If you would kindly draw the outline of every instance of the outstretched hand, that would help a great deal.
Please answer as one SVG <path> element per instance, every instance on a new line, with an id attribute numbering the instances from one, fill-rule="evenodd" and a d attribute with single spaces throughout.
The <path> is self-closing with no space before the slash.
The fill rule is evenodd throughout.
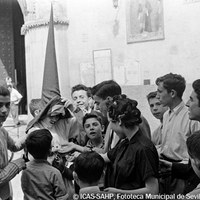
<path id="1" fill-rule="evenodd" d="M 76 146 L 77 145 L 72 142 L 68 142 L 69 143 L 65 143 L 63 146 L 62 144 L 62 147 L 57 151 L 62 154 L 69 153 L 75 150 Z"/>

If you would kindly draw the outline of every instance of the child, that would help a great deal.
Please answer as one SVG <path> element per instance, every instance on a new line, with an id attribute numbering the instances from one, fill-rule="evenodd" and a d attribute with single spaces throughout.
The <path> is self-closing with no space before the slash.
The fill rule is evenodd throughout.
<path id="1" fill-rule="evenodd" d="M 168 108 L 167 106 L 163 106 L 160 102 L 156 97 L 157 95 L 157 91 L 153 91 L 155 92 L 150 92 L 147 96 L 148 103 L 149 103 L 150 110 L 154 117 L 160 120 L 160 124 L 152 134 L 152 135 L 151 139 L 154 144 L 154 146 L 155 144 L 158 151 L 161 144 L 162 140 L 161 136 L 162 136 L 163 119 L 163 116 L 165 112 L 166 112 Z"/>
<path id="2" fill-rule="evenodd" d="M 97 152 L 98 153 L 103 153 L 104 149 L 104 140 L 102 134 L 102 133 L 104 130 L 104 125 L 102 125 L 102 120 L 100 116 L 99 116 L 95 113 L 88 113 L 90 114 L 86 114 L 83 118 L 83 126 L 88 138 L 90 139 L 88 141 L 85 147 L 72 143 L 72 142 L 67 144 L 66 146 L 62 148 L 60 152 L 63 153 L 74 151 L 76 151 L 83 152 L 92 150 Z"/>
<path id="3" fill-rule="evenodd" d="M 79 110 L 82 110 L 83 114 L 83 115 L 87 113 L 91 112 L 91 107 L 92 101 L 93 101 L 91 97 L 91 93 L 89 89 L 89 88 L 84 85 L 80 84 L 73 86 L 71 90 L 71 95 L 74 102 L 75 109 L 74 112 L 79 112 Z"/>
<path id="4" fill-rule="evenodd" d="M 71 95 L 73 102 L 74 106 L 73 113 L 79 123 L 80 131 L 78 140 L 80 145 L 83 146 L 86 144 L 88 139 L 84 130 L 82 126 L 82 122 L 83 118 L 86 113 L 90 113 L 92 110 L 92 104 L 93 100 L 91 97 L 91 93 L 88 87 L 84 85 L 80 84 L 73 86 L 71 90 Z"/>
<path id="5" fill-rule="evenodd" d="M 31 99 L 30 103 L 29 104 L 29 108 L 30 112 L 34 118 L 36 116 L 40 113 L 41 109 L 42 111 L 41 99 Z"/>
<path id="6" fill-rule="evenodd" d="M 25 142 L 28 152 L 32 155 L 34 159 L 27 164 L 27 168 L 22 173 L 21 182 L 24 195 L 24 199 L 28 200 L 31 199 L 52 199 L 66 200 L 68 196 L 62 177 L 59 171 L 48 163 L 47 158 L 51 150 L 51 146 L 52 136 L 50 132 L 46 129 L 41 129 L 33 131 L 29 134 Z"/>
<path id="7" fill-rule="evenodd" d="M 79 193 L 96 193 L 100 192 L 100 190 L 98 186 L 99 180 L 100 180 L 103 173 L 104 167 L 104 161 L 103 159 L 98 153 L 94 152 L 83 152 L 85 153 L 81 153 L 76 159 L 74 163 L 74 170 L 73 175 L 74 179 L 79 186 L 80 186 L 80 190 Z"/>

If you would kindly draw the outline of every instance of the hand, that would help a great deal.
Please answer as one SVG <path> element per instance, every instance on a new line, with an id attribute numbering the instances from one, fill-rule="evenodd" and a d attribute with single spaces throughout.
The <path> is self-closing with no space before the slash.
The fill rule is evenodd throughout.
<path id="1" fill-rule="evenodd" d="M 119 193 L 120 190 L 116 188 L 110 187 L 104 189 L 105 192 L 114 193 Z"/>
<path id="2" fill-rule="evenodd" d="M 64 105 L 64 107 L 68 109 L 72 112 L 74 111 L 74 107 L 72 102 L 70 102 L 72 101 L 66 98 L 61 98 L 61 102 L 62 102 L 66 103 Z"/>
<path id="3" fill-rule="evenodd" d="M 67 142 L 69 143 L 64 143 L 66 144 L 62 145 L 61 149 L 58 150 L 58 152 L 64 154 L 65 153 L 69 153 L 75 150 L 76 146 L 74 145 L 77 145 L 72 142 Z"/>
<path id="4" fill-rule="evenodd" d="M 70 161 L 74 161 L 74 159 L 78 157 L 81 153 L 77 151 L 76 151 L 71 155 L 73 156 L 73 160 Z"/>
<path id="5" fill-rule="evenodd" d="M 62 159 L 61 155 L 57 154 L 56 155 L 52 163 L 52 166 L 56 168 L 62 173 L 64 172 L 65 168 L 65 164 L 63 158 Z"/>

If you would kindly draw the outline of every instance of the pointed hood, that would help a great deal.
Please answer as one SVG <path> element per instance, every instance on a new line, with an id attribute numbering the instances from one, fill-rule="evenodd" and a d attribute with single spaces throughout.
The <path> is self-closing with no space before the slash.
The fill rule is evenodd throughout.
<path id="1" fill-rule="evenodd" d="M 44 67 L 43 81 L 42 94 L 42 104 L 45 105 L 54 97 L 56 96 L 60 96 L 59 82 L 58 77 L 57 63 L 56 58 L 55 44 L 54 31 L 53 9 L 52 4 L 51 3 L 51 11 L 49 25 L 48 37 L 47 41 L 46 52 Z"/>
<path id="2" fill-rule="evenodd" d="M 44 66 L 43 83 L 42 89 L 41 104 L 43 108 L 39 114 L 28 124 L 26 132 L 28 132 L 29 129 L 33 127 L 35 123 L 36 123 L 51 111 L 53 106 L 58 105 L 60 105 L 59 108 L 56 113 L 60 114 L 64 117 L 71 117 L 69 110 L 64 108 L 64 104 L 61 100 L 60 90 L 59 87 L 59 83 L 57 67 L 56 56 L 55 46 L 54 31 L 53 9 L 53 8 L 51 4 L 51 10 L 48 35 L 46 50 L 46 53 Z"/>

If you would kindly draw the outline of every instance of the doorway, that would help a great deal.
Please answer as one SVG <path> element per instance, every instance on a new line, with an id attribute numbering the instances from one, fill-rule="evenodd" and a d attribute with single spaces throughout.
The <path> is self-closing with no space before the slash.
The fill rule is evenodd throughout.
<path id="1" fill-rule="evenodd" d="M 24 35 L 21 35 L 21 28 L 24 23 L 24 18 L 17 0 L 0 0 L 0 58 L 8 74 L 12 79 L 14 85 L 17 89 L 22 95 L 23 97 L 20 103 L 19 108 L 19 114 L 27 114 L 27 99 L 26 82 L 26 78 L 25 55 L 25 48 Z"/>

